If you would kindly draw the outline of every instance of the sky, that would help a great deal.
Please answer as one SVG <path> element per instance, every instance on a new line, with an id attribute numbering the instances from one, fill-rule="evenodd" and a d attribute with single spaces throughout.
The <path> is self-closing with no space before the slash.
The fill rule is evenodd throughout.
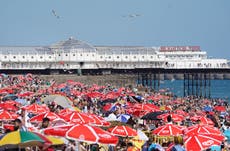
<path id="1" fill-rule="evenodd" d="M 225 58 L 230 59 L 230 0 L 0 0 L 0 45 L 10 45 L 8 46 L 23 45 L 29 46 L 38 45 L 48 45 L 73 37 L 87 42 L 93 45 L 117 45 L 128 46 L 132 45 L 139 46 L 191 46 L 196 45 L 200 46 L 202 50 L 207 51 L 208 56 L 215 58 Z M 54 10 L 55 14 L 51 12 Z"/>

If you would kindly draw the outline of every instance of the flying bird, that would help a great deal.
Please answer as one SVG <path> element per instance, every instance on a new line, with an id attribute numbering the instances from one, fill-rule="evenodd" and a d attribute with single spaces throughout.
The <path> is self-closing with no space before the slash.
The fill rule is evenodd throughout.
<path id="1" fill-rule="evenodd" d="M 140 17 L 142 15 L 140 14 L 131 14 L 127 15 L 123 15 L 122 17 L 127 18 L 125 17 L 129 18 L 133 18 Z"/>
<path id="2" fill-rule="evenodd" d="M 58 19 L 60 18 L 59 14 L 58 16 L 55 10 L 52 10 L 52 14 Z"/>

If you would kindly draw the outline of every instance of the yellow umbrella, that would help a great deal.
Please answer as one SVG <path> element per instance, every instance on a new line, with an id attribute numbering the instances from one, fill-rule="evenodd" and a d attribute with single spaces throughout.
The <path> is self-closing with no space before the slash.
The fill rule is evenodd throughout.
<path id="1" fill-rule="evenodd" d="M 60 145 L 64 144 L 64 141 L 60 138 L 59 138 L 52 136 L 46 136 L 52 143 L 52 145 Z"/>
<path id="2" fill-rule="evenodd" d="M 82 111 L 77 107 L 73 107 L 75 111 L 80 111 L 78 112 Z"/>
<path id="3" fill-rule="evenodd" d="M 144 140 L 140 140 L 139 136 L 136 136 L 129 141 L 132 142 L 133 145 L 139 149 L 141 149 L 145 142 Z"/>

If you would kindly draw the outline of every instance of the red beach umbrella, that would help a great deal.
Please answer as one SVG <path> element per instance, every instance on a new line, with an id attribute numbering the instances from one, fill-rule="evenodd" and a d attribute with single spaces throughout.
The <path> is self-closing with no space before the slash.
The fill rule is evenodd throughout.
<path id="1" fill-rule="evenodd" d="M 30 96 L 34 94 L 34 92 L 26 91 L 28 92 L 21 93 L 17 95 L 20 97 L 25 97 Z"/>
<path id="2" fill-rule="evenodd" d="M 66 136 L 66 132 L 71 128 L 74 126 L 72 125 L 64 125 L 60 126 L 50 127 L 43 130 L 43 133 L 46 135 L 50 135 L 54 136 L 65 137 Z"/>
<path id="3" fill-rule="evenodd" d="M 216 106 L 215 105 L 214 110 L 221 112 L 225 112 L 226 111 L 226 107 L 224 106 Z"/>
<path id="4" fill-rule="evenodd" d="M 48 113 L 43 113 L 36 116 L 32 117 L 29 121 L 33 123 L 34 121 L 34 123 L 38 122 L 42 122 L 43 118 L 49 118 L 50 121 L 59 120 L 63 120 L 64 122 L 64 120 L 60 118 L 60 116 L 52 112 L 46 112 Z"/>
<path id="5" fill-rule="evenodd" d="M 179 114 L 171 113 L 170 114 L 168 113 L 160 115 L 157 117 L 160 119 L 164 119 L 162 120 L 167 121 L 167 117 L 170 115 L 171 116 L 173 121 L 178 122 L 182 121 L 184 118 L 184 116 Z"/>
<path id="6" fill-rule="evenodd" d="M 187 115 L 188 117 L 188 113 L 182 110 L 176 110 L 175 113 L 186 117 Z"/>
<path id="7" fill-rule="evenodd" d="M 116 126 L 114 127 L 108 129 L 108 130 L 111 134 L 125 137 L 132 137 L 137 136 L 137 131 L 131 128 L 132 127 L 124 126 Z"/>
<path id="8" fill-rule="evenodd" d="M 224 140 L 224 136 L 220 135 L 210 134 L 194 134 L 196 135 L 188 136 L 187 136 L 184 138 L 185 142 L 185 147 L 186 151 L 196 151 L 208 149 L 210 147 L 214 145 L 221 145 L 222 141 Z"/>
<path id="9" fill-rule="evenodd" d="M 95 91 L 94 92 L 90 92 L 86 94 L 88 97 L 93 98 L 102 97 L 104 95 L 99 92 Z"/>
<path id="10" fill-rule="evenodd" d="M 89 114 L 89 116 L 95 121 L 92 123 L 91 124 L 98 126 L 108 126 L 112 125 L 103 118 L 94 114 Z"/>
<path id="11" fill-rule="evenodd" d="M 70 108 L 67 108 L 62 110 L 58 113 L 61 115 L 65 115 L 73 112 L 75 111 L 68 109 Z"/>
<path id="12" fill-rule="evenodd" d="M 9 105 L 7 104 L 12 105 L 16 105 L 16 106 L 21 104 L 17 102 L 12 100 L 8 100 L 5 102 L 3 103 L 5 104 Z"/>
<path id="13" fill-rule="evenodd" d="M 207 125 L 197 125 L 189 127 L 185 130 L 185 135 L 193 135 L 198 133 L 199 134 L 214 134 L 221 135 L 221 134 L 220 130 L 214 127 L 211 127 Z"/>
<path id="14" fill-rule="evenodd" d="M 12 111 L 16 111 L 19 109 L 17 107 L 11 104 L 3 103 L 1 105 L 0 103 L 0 108 L 5 110 Z"/>
<path id="15" fill-rule="evenodd" d="M 210 119 L 205 117 L 201 117 L 199 120 L 201 121 L 201 124 L 208 125 L 214 125 L 213 121 Z"/>
<path id="16" fill-rule="evenodd" d="M 4 109 L 1 113 L 0 111 L 0 121 L 5 120 L 5 121 L 14 120 L 19 117 L 18 116 L 17 114 L 13 114 L 5 110 Z"/>
<path id="17" fill-rule="evenodd" d="M 75 112 L 77 111 L 70 113 L 69 113 L 64 116 L 59 116 L 62 118 L 66 121 L 71 123 L 82 124 L 90 123 L 94 123 L 94 119 L 90 117 L 86 114 L 81 112 Z"/>
<path id="18" fill-rule="evenodd" d="M 37 114 L 44 113 L 50 110 L 49 109 L 48 107 L 36 104 L 31 104 L 33 105 L 29 105 L 21 108 L 25 110 L 28 112 Z"/>
<path id="19" fill-rule="evenodd" d="M 118 138 L 117 137 L 110 134 L 110 133 L 99 128 L 94 126 L 84 125 L 74 125 L 68 132 L 67 130 L 66 136 L 67 138 L 72 139 L 83 142 L 96 143 L 106 144 L 110 144 L 115 146 L 118 142 Z"/>
<path id="20" fill-rule="evenodd" d="M 154 135 L 165 136 L 171 136 L 182 135 L 183 133 L 183 131 L 184 127 L 171 124 L 168 124 L 161 126 L 152 131 L 152 132 Z"/>

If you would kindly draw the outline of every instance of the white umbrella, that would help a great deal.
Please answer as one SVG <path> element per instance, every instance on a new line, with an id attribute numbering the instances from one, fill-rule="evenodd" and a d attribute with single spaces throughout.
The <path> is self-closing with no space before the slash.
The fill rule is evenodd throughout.
<path id="1" fill-rule="evenodd" d="M 139 140 L 148 141 L 149 139 L 146 134 L 142 131 L 138 129 L 137 132 L 139 139 Z"/>
<path id="2" fill-rule="evenodd" d="M 104 118 L 106 121 L 119 121 L 114 113 L 110 113 L 112 114 L 109 114 L 109 116 Z"/>

